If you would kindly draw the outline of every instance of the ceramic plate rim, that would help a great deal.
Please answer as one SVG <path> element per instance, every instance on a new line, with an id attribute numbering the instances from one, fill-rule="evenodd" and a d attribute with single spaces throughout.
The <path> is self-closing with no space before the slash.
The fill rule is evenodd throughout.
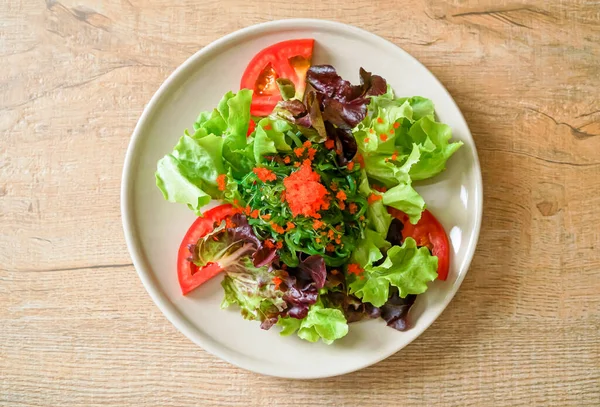
<path id="1" fill-rule="evenodd" d="M 431 72 L 417 60 L 397 45 L 377 35 L 356 27 L 342 23 L 325 20 L 300 18 L 271 21 L 243 28 L 220 38 L 199 50 L 173 71 L 162 84 L 144 108 L 132 134 L 125 158 L 121 183 L 121 209 L 122 221 L 127 247 L 138 275 L 151 298 L 168 320 L 189 339 L 210 353 L 238 367 L 258 373 L 277 377 L 307 379 L 330 377 L 344 374 L 359 370 L 377 363 L 400 351 L 423 333 L 444 311 L 457 292 L 468 271 L 475 252 L 481 228 L 483 200 L 483 188 L 480 165 L 474 140 L 462 113 L 447 90 Z M 343 31 L 353 31 L 374 41 L 394 47 L 408 58 L 429 72 L 448 97 L 456 109 L 466 129 L 464 137 L 470 141 L 475 175 L 475 219 L 472 238 L 468 243 L 464 264 L 465 271 L 459 274 L 439 310 L 428 323 L 422 326 L 420 332 L 411 340 L 401 345 L 396 349 L 377 358 L 361 364 L 342 369 L 334 374 L 322 374 L 318 372 L 308 375 L 296 375 L 268 370 L 269 365 L 247 365 L 236 359 L 225 354 L 219 347 L 197 334 L 196 330 L 174 306 L 156 284 L 144 255 L 141 251 L 132 208 L 133 196 L 132 174 L 134 173 L 136 154 L 149 120 L 156 110 L 160 108 L 161 100 L 168 95 L 171 85 L 181 80 L 187 70 L 206 54 L 233 41 L 249 36 L 266 33 L 280 29 L 307 28 L 326 29 Z"/>

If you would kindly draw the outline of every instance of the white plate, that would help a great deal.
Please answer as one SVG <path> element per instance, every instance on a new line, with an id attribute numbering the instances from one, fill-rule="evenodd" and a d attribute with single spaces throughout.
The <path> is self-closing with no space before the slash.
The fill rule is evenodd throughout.
<path id="1" fill-rule="evenodd" d="M 458 107 L 443 86 L 423 65 L 397 46 L 377 36 L 357 28 L 328 21 L 298 19 L 276 21 L 253 26 L 223 37 L 193 55 L 165 81 L 145 109 L 134 131 L 125 161 L 122 183 L 122 215 L 127 244 L 139 276 L 153 300 L 171 322 L 190 339 L 208 351 L 233 364 L 259 373 L 290 378 L 317 378 L 344 374 L 373 364 L 400 350 L 421 334 L 440 315 L 454 295 L 465 276 L 474 252 L 480 228 L 482 209 L 482 186 L 480 169 L 474 143 L 466 123 Z M 416 188 L 448 232 L 452 247 L 450 275 L 446 282 L 436 281 L 425 294 L 420 295 L 410 314 L 415 326 L 407 332 L 399 332 L 387 327 L 382 319 L 351 324 L 349 334 L 332 345 L 305 342 L 295 337 L 279 337 L 277 326 L 264 332 L 257 322 L 243 320 L 236 309 L 222 311 L 219 307 L 223 294 L 218 277 L 186 297 L 181 295 L 176 275 L 176 257 L 179 243 L 195 216 L 185 206 L 167 203 L 155 185 L 154 174 L 157 160 L 172 150 L 185 128 L 191 128 L 199 112 L 215 107 L 223 94 L 230 90 L 237 91 L 243 70 L 254 54 L 265 47 L 283 40 L 307 37 L 315 38 L 314 64 L 332 64 L 344 78 L 358 83 L 359 66 L 382 76 L 392 85 L 398 96 L 420 95 L 433 100 L 439 120 L 451 126 L 455 138 L 466 143 L 449 161 L 447 171 Z"/>

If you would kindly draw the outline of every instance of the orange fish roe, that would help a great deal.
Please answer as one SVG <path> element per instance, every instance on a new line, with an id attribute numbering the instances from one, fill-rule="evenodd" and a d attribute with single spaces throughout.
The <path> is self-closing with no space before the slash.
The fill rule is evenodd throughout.
<path id="1" fill-rule="evenodd" d="M 335 226 L 335 229 L 339 232 L 343 231 L 342 230 L 342 226 L 338 224 L 338 225 Z"/>
<path id="2" fill-rule="evenodd" d="M 377 123 L 382 124 L 384 123 L 383 119 L 380 117 L 377 118 Z"/>
<path id="3" fill-rule="evenodd" d="M 335 237 L 335 233 L 334 231 L 330 229 L 327 233 L 327 237 L 331 240 L 333 240 Z"/>
<path id="4" fill-rule="evenodd" d="M 286 230 L 289 231 L 295 228 L 296 226 L 293 222 L 289 222 L 289 220 L 286 225 Z"/>
<path id="5" fill-rule="evenodd" d="M 262 128 L 266 131 L 273 129 L 271 128 L 273 127 L 269 124 L 266 125 Z"/>
<path id="6" fill-rule="evenodd" d="M 357 212 L 358 208 L 356 204 L 354 203 L 350 203 L 349 206 L 349 211 L 351 214 L 355 214 Z"/>
<path id="7" fill-rule="evenodd" d="M 320 238 L 316 238 L 315 240 L 317 243 L 321 243 L 321 239 Z"/>
<path id="8" fill-rule="evenodd" d="M 221 174 L 217 176 L 216 180 L 219 192 L 220 191 L 224 191 L 226 188 L 226 176 L 225 174 Z"/>
<path id="9" fill-rule="evenodd" d="M 301 157 L 303 154 L 305 149 L 303 148 L 305 147 L 299 147 L 294 149 L 294 152 L 297 157 Z"/>
<path id="10" fill-rule="evenodd" d="M 333 191 L 337 191 L 338 189 L 337 183 L 333 182 L 330 185 L 330 189 Z"/>
<path id="11" fill-rule="evenodd" d="M 294 165 L 294 167 L 300 167 L 301 163 L 299 162 L 295 162 Z"/>
<path id="12" fill-rule="evenodd" d="M 366 137 L 364 140 L 364 143 L 369 143 L 370 142 L 370 138 Z"/>
<path id="13" fill-rule="evenodd" d="M 249 216 L 252 210 L 250 207 L 251 206 L 247 206 L 243 209 L 243 213 L 248 216 Z"/>
<path id="14" fill-rule="evenodd" d="M 369 129 L 369 131 L 372 135 L 374 133 L 374 129 L 370 128 L 372 129 Z"/>
<path id="15" fill-rule="evenodd" d="M 335 251 L 335 248 L 333 244 L 329 243 L 326 247 L 326 251 L 331 252 Z"/>
<path id="16" fill-rule="evenodd" d="M 360 221 L 364 221 L 365 220 L 365 216 L 361 215 L 359 218 Z"/>
<path id="17" fill-rule="evenodd" d="M 346 206 L 344 202 L 343 201 L 339 201 L 338 204 L 338 205 L 340 209 L 341 210 L 345 210 Z"/>
<path id="18" fill-rule="evenodd" d="M 324 231 L 320 232 L 321 236 L 325 236 L 328 234 Z"/>
<path id="19" fill-rule="evenodd" d="M 290 157 L 288 156 L 286 156 L 283 160 L 283 161 L 285 164 L 289 164 L 291 161 Z"/>
<path id="20" fill-rule="evenodd" d="M 270 224 L 273 230 L 277 233 L 281 234 L 285 233 L 285 229 L 281 226 L 276 224 L 277 223 L 271 222 Z"/>
<path id="21" fill-rule="evenodd" d="M 389 133 L 390 135 L 394 135 L 395 133 L 394 129 L 390 129 Z"/>
<path id="22" fill-rule="evenodd" d="M 382 133 L 379 137 L 380 137 L 381 141 L 385 142 L 386 140 L 387 142 L 388 137 L 387 135 Z"/>
<path id="23" fill-rule="evenodd" d="M 341 239 L 342 238 L 338 237 L 335 239 L 335 243 L 337 244 L 341 244 Z"/>
<path id="24" fill-rule="evenodd" d="M 276 248 L 279 249 L 281 249 L 283 247 L 283 243 L 280 241 L 279 240 L 276 244 Z"/>
<path id="25" fill-rule="evenodd" d="M 312 146 L 312 143 L 308 140 L 304 142 L 303 145 L 304 147 L 308 148 Z"/>
<path id="26" fill-rule="evenodd" d="M 380 186 L 375 184 L 371 187 L 375 190 L 383 193 L 387 191 L 387 188 L 384 186 Z"/>
<path id="27" fill-rule="evenodd" d="M 249 214 L 250 217 L 254 219 L 257 219 L 259 216 L 259 210 L 255 209 L 257 210 L 252 210 Z"/>
<path id="28" fill-rule="evenodd" d="M 364 168 L 365 166 L 364 157 L 360 154 L 356 154 L 355 157 L 356 162 L 360 165 L 360 168 Z"/>
<path id="29" fill-rule="evenodd" d="M 331 270 L 331 274 L 334 275 L 338 275 L 339 273 L 340 272 L 336 269 L 332 269 L 334 270 Z"/>
<path id="30" fill-rule="evenodd" d="M 316 230 L 321 228 L 324 224 L 322 221 L 318 220 L 314 220 L 313 223 L 313 228 Z"/>
<path id="31" fill-rule="evenodd" d="M 391 157 L 392 158 L 390 159 L 395 161 L 396 160 L 398 156 L 398 152 L 396 151 L 395 150 Z"/>
<path id="32" fill-rule="evenodd" d="M 261 181 L 266 182 L 271 181 L 275 181 L 276 179 L 276 175 L 270 170 L 266 168 L 254 168 L 253 171 Z"/>
<path id="33" fill-rule="evenodd" d="M 382 196 L 378 194 L 372 193 L 371 193 L 368 198 L 367 200 L 369 204 L 371 204 L 377 201 L 382 199 Z"/>
<path id="34" fill-rule="evenodd" d="M 307 149 L 308 155 L 308 159 L 312 161 L 313 160 L 315 155 L 317 152 L 318 151 L 314 148 L 311 147 Z"/>
<path id="35" fill-rule="evenodd" d="M 324 144 L 326 148 L 330 150 L 334 148 L 335 144 L 334 140 L 332 139 L 327 139 Z"/>
<path id="36" fill-rule="evenodd" d="M 271 219 L 271 214 L 266 214 L 262 216 L 262 219 L 267 221 Z"/>
<path id="37" fill-rule="evenodd" d="M 281 202 L 285 202 L 285 198 L 286 196 L 285 191 L 282 191 L 281 196 Z"/>
<path id="38" fill-rule="evenodd" d="M 309 160 L 305 160 L 299 170 L 294 172 L 283 180 L 286 192 L 286 201 L 287 201 L 293 216 L 303 215 L 309 217 L 320 218 L 319 210 L 323 209 L 327 206 L 325 199 L 328 190 L 320 183 L 320 176 L 312 170 Z"/>
<path id="39" fill-rule="evenodd" d="M 276 277 L 273 278 L 272 281 L 275 286 L 275 289 L 278 290 L 280 289 L 280 286 L 282 282 L 283 282 L 281 278 L 276 276 Z"/>
<path id="40" fill-rule="evenodd" d="M 229 217 L 225 219 L 226 228 L 233 228 L 237 226 Z"/>
<path id="41" fill-rule="evenodd" d="M 349 162 L 347 165 L 347 169 L 351 171 L 353 170 L 354 166 L 355 165 L 353 161 Z"/>
<path id="42" fill-rule="evenodd" d="M 357 275 L 358 276 L 363 273 L 364 270 L 357 264 L 355 263 L 350 263 L 352 264 L 348 264 L 347 269 L 348 273 Z"/>
<path id="43" fill-rule="evenodd" d="M 336 195 L 336 198 L 342 201 L 346 200 L 347 198 L 345 192 L 340 190 Z"/>
<path id="44" fill-rule="evenodd" d="M 396 129 L 400 126 L 400 123 L 399 122 L 395 122 L 393 125 L 393 128 Z"/>
<path id="45" fill-rule="evenodd" d="M 270 239 L 266 239 L 264 243 L 267 248 L 271 249 L 275 247 L 275 246 L 272 240 Z"/>

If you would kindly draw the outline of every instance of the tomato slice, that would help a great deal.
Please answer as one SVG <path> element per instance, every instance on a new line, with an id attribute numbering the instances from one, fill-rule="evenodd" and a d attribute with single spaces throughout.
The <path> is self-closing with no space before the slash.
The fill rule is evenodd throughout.
<path id="1" fill-rule="evenodd" d="M 240 87 L 253 90 L 253 98 L 251 108 L 251 114 L 255 116 L 266 116 L 270 114 L 277 103 L 282 99 L 276 82 L 276 78 L 286 78 L 292 81 L 296 88 L 296 98 L 302 100 L 306 86 L 306 75 L 309 68 L 313 51 L 314 39 L 299 39 L 285 41 L 269 46 L 255 55 L 248 65 L 242 77 Z"/>
<path id="2" fill-rule="evenodd" d="M 449 272 L 449 260 L 450 256 L 449 243 L 447 236 L 443 227 L 430 211 L 424 209 L 420 221 L 415 225 L 411 224 L 407 215 L 400 211 L 388 206 L 388 212 L 403 223 L 402 235 L 404 239 L 411 237 L 415 240 L 418 246 L 428 247 L 434 256 L 438 256 L 438 279 L 442 280 L 446 280 Z"/>
<path id="3" fill-rule="evenodd" d="M 210 263 L 201 268 L 189 260 L 190 254 L 188 245 L 195 244 L 203 237 L 215 229 L 215 225 L 219 224 L 228 217 L 232 216 L 235 212 L 232 206 L 228 204 L 224 204 L 213 208 L 207 211 L 192 224 L 186 233 L 179 248 L 177 262 L 178 279 L 183 295 L 187 294 L 222 271 L 221 267 L 216 263 Z"/>

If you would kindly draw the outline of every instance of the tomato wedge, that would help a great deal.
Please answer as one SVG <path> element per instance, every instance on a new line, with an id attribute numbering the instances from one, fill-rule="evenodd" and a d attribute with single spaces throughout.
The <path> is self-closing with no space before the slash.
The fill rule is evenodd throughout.
<path id="1" fill-rule="evenodd" d="M 186 233 L 178 250 L 177 269 L 179 282 L 183 295 L 187 294 L 222 271 L 221 267 L 216 263 L 210 263 L 201 268 L 189 260 L 190 254 L 188 246 L 195 244 L 203 237 L 215 229 L 215 225 L 219 224 L 228 217 L 232 216 L 235 212 L 231 205 L 225 204 L 213 208 L 207 211 L 192 224 Z"/>
<path id="2" fill-rule="evenodd" d="M 296 98 L 302 100 L 306 86 L 306 75 L 311 63 L 314 43 L 314 39 L 298 39 L 285 41 L 267 47 L 254 56 L 248 65 L 242 77 L 240 87 L 253 90 L 253 98 L 251 106 L 251 114 L 255 116 L 266 116 L 270 114 L 277 103 L 282 99 L 276 82 L 276 78 L 287 78 L 294 83 L 296 90 Z"/>
<path id="3" fill-rule="evenodd" d="M 449 243 L 447 236 L 443 227 L 430 211 L 424 209 L 420 221 L 415 225 L 411 224 L 407 215 L 400 211 L 388 206 L 388 212 L 403 223 L 402 235 L 404 240 L 408 237 L 412 237 L 416 242 L 418 246 L 428 247 L 434 256 L 438 256 L 438 279 L 442 280 L 446 280 L 449 272 L 449 260 L 450 256 Z"/>

